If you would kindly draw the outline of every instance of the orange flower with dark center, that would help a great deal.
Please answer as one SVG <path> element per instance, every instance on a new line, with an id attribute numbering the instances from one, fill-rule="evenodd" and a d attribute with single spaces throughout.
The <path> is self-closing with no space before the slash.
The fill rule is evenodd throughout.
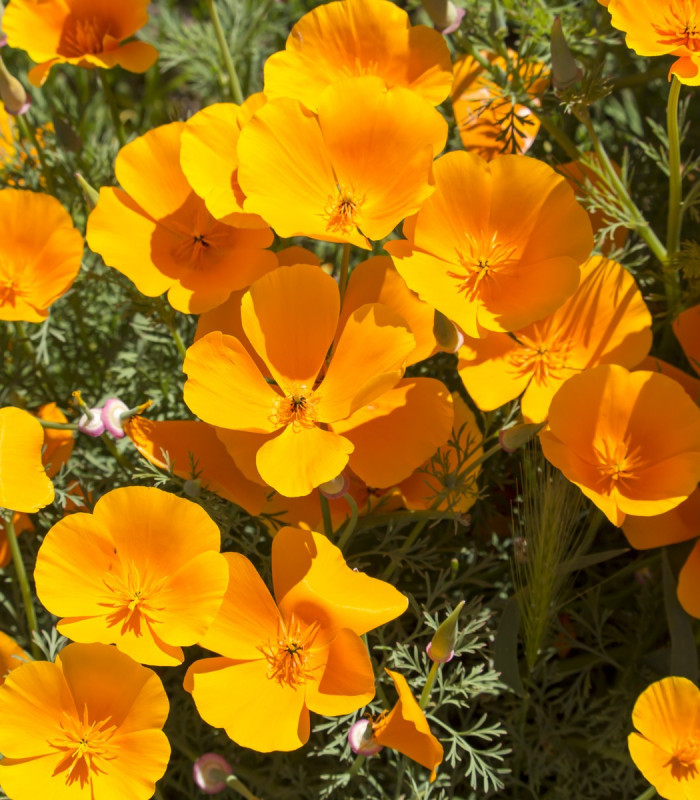
<path id="1" fill-rule="evenodd" d="M 192 190 L 180 166 L 181 139 L 186 124 L 177 122 L 156 128 L 122 148 L 115 162 L 116 177 L 124 188 L 101 188 L 99 201 L 88 219 L 87 239 L 91 248 L 103 256 L 105 262 L 129 277 L 143 294 L 153 297 L 168 291 L 168 299 L 173 308 L 186 313 L 200 313 L 223 303 L 234 290 L 244 289 L 257 278 L 277 265 L 274 254 L 265 249 L 272 241 L 272 232 L 266 226 L 253 229 L 235 227 L 215 219 L 206 207 L 205 201 Z"/>
<path id="2" fill-rule="evenodd" d="M 67 63 L 86 68 L 108 68 L 118 65 L 132 72 L 145 72 L 156 60 L 157 52 L 153 46 L 137 41 L 122 43 L 148 22 L 147 0 L 42 0 L 13 0 L 7 5 L 3 18 L 3 29 L 11 46 L 25 50 L 38 65 L 29 71 L 29 79 L 37 87 L 45 81 L 52 66 L 61 63 Z"/>
<path id="3" fill-rule="evenodd" d="M 401 87 L 408 88 L 435 106 L 447 97 L 452 78 L 450 55 L 443 36 L 426 26 L 411 26 L 408 14 L 392 2 L 385 0 L 342 0 L 321 5 L 303 16 L 294 26 L 287 40 L 286 49 L 269 57 L 264 68 L 264 92 L 272 100 L 283 97 L 297 99 L 311 110 L 316 111 L 323 91 L 329 86 L 350 77 L 373 75 L 380 79 L 386 88 Z"/>
<path id="4" fill-rule="evenodd" d="M 510 332 L 553 313 L 575 290 L 580 280 L 580 266 L 592 249 L 593 241 L 589 218 L 576 201 L 572 189 L 549 166 L 528 157 L 515 155 L 503 156 L 488 163 L 475 154 L 454 151 L 435 161 L 436 191 L 403 226 L 407 241 L 391 241 L 387 245 L 397 269 L 412 290 L 463 330 L 466 335 L 477 338 L 485 331 Z"/>
<path id="5" fill-rule="evenodd" d="M 297 749 L 309 738 L 309 711 L 329 716 L 348 714 L 369 702 L 374 697 L 374 677 L 369 655 L 360 635 L 399 616 L 407 608 L 407 599 L 389 584 L 350 569 L 338 548 L 321 534 L 288 527 L 279 530 L 272 542 L 272 570 L 276 603 L 250 561 L 240 554 L 225 553 L 230 573 L 227 593 L 219 614 L 200 644 L 222 656 L 198 661 L 188 669 L 184 687 L 192 693 L 198 711 L 207 723 L 223 729 L 236 744 L 263 752 Z"/>

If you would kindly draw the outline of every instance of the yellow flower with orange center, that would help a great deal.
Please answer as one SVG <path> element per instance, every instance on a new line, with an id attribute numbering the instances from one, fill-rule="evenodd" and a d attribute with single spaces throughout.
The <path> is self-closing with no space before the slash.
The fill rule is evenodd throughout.
<path id="1" fill-rule="evenodd" d="M 102 256 L 107 264 L 117 269 L 131 279 L 143 294 L 154 297 L 167 291 L 170 304 L 178 310 L 187 313 L 200 313 L 223 303 L 233 290 L 243 289 L 277 264 L 274 254 L 265 249 L 272 241 L 272 232 L 266 226 L 253 229 L 235 227 L 215 219 L 208 210 L 203 199 L 192 190 L 180 166 L 181 139 L 186 125 L 176 122 L 153 129 L 121 149 L 115 164 L 116 177 L 124 189 L 108 187 L 100 189 L 100 197 L 88 220 L 87 239 L 91 248 Z"/>
<path id="2" fill-rule="evenodd" d="M 386 0 L 342 0 L 323 4 L 304 15 L 293 27 L 287 41 L 285 50 L 274 54 L 267 59 L 264 70 L 264 92 L 271 100 L 283 97 L 296 99 L 315 112 L 318 108 L 321 95 L 327 87 L 348 77 L 377 76 L 386 88 L 401 87 L 410 89 L 432 104 L 437 105 L 447 97 L 452 79 L 450 56 L 443 36 L 426 26 L 411 26 L 408 14 L 394 3 Z"/>
<path id="3" fill-rule="evenodd" d="M 0 746 L 3 756 L 0 766 L 0 786 L 14 800 L 34 800 L 38 797 L 65 800 L 96 798 L 103 800 L 147 800 L 153 795 L 155 783 L 164 774 L 170 755 L 168 740 L 162 730 L 169 711 L 167 695 L 157 675 L 114 648 L 103 644 L 70 644 L 57 655 L 55 662 L 36 662 L 21 664 L 11 672 L 0 689 Z"/>
<path id="4" fill-rule="evenodd" d="M 281 237 L 303 235 L 322 240 L 352 243 L 369 250 L 368 239 L 379 240 L 387 236 L 402 219 L 418 210 L 423 200 L 433 192 L 432 160 L 445 144 L 448 126 L 431 104 L 410 90 L 400 87 L 388 89 L 378 77 L 349 78 L 326 88 L 319 101 L 317 115 L 310 112 L 294 99 L 282 98 L 265 104 L 242 130 L 238 142 L 238 183 L 245 196 L 244 211 L 261 215 Z M 348 108 L 362 108 L 362 114 L 348 114 Z"/>
<path id="5" fill-rule="evenodd" d="M 10 46 L 25 50 L 38 65 L 29 71 L 29 80 L 37 87 L 45 81 L 52 66 L 63 62 L 86 68 L 108 68 L 118 65 L 132 72 L 143 73 L 156 61 L 157 53 L 154 47 L 146 43 L 135 41 L 123 43 L 148 22 L 148 0 L 104 0 L 98 3 L 87 0 L 43 0 L 38 3 L 33 0 L 13 0 L 7 5 L 3 18 L 3 29 L 7 36 Z"/>
<path id="6" fill-rule="evenodd" d="M 487 162 L 472 153 L 452 152 L 435 161 L 436 191 L 403 226 L 407 241 L 391 241 L 386 246 L 399 272 L 413 291 L 460 327 L 466 335 L 477 338 L 487 331 L 510 332 L 551 314 L 574 292 L 580 280 L 580 266 L 592 250 L 593 238 L 587 214 L 578 204 L 569 185 L 547 165 L 525 156 L 509 155 Z"/>
<path id="7" fill-rule="evenodd" d="M 272 572 L 276 603 L 250 561 L 240 554 L 226 553 L 230 574 L 226 598 L 217 617 L 200 644 L 222 656 L 195 662 L 186 673 L 185 688 L 191 692 L 201 717 L 212 726 L 223 728 L 235 743 L 263 752 L 297 749 L 309 739 L 309 711 L 329 716 L 348 714 L 369 702 L 375 694 L 373 669 L 361 635 L 401 615 L 409 601 L 391 585 L 351 569 L 336 546 L 321 534 L 288 527 L 279 530 L 272 542 Z"/>
<path id="8" fill-rule="evenodd" d="M 182 646 L 196 644 L 220 608 L 227 582 L 226 565 L 220 553 L 220 534 L 217 526 L 199 505 L 154 488 L 128 487 L 113 490 L 98 500 L 93 513 L 76 513 L 63 518 L 49 531 L 38 553 L 35 576 L 38 597 L 48 610 L 60 617 L 57 630 L 76 641 L 112 643 L 136 660 L 156 665 L 175 665 L 183 662 Z"/>

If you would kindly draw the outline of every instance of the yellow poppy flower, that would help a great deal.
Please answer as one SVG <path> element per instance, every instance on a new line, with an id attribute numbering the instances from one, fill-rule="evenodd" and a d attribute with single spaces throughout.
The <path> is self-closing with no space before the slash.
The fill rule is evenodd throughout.
<path id="1" fill-rule="evenodd" d="M 42 450 L 44 443 L 44 431 L 40 423 L 29 413 L 13 407 L 0 408 L 0 507 L 20 512 L 33 513 L 52 502 L 54 498 L 54 489 L 42 462 Z"/>

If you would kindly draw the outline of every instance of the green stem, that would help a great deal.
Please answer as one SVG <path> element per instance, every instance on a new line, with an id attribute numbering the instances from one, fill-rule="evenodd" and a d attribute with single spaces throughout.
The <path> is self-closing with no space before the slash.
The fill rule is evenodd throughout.
<path id="1" fill-rule="evenodd" d="M 424 519 L 416 523 L 416 524 L 396 554 L 398 556 L 405 554 L 413 545 L 427 523 L 429 519 Z M 398 558 L 393 558 L 392 561 L 381 575 L 381 579 L 386 581 L 393 575 L 400 562 Z"/>
<path id="2" fill-rule="evenodd" d="M 237 778 L 233 775 L 229 775 L 226 779 L 226 785 L 248 800 L 259 800 L 256 796 L 252 794 L 244 784 Z"/>
<path id="3" fill-rule="evenodd" d="M 681 83 L 674 74 L 669 93 L 667 108 L 667 125 L 669 156 L 669 200 L 667 234 L 666 244 L 669 260 L 678 250 L 680 245 L 682 174 L 680 156 L 680 138 L 678 120 L 678 106 Z M 674 288 L 674 295 L 677 288 L 677 274 L 671 274 L 671 282 Z M 671 287 L 667 284 L 667 289 Z"/>
<path id="4" fill-rule="evenodd" d="M 236 104 L 242 105 L 245 100 L 240 83 L 221 23 L 216 7 L 215 0 L 207 0 L 207 4 L 225 67 L 228 74 L 230 88 L 233 99 Z"/>
<path id="5" fill-rule="evenodd" d="M 319 489 L 318 491 L 321 508 L 325 534 L 329 539 L 332 538 L 333 532 L 333 526 L 329 503 L 325 495 Z"/>
<path id="6" fill-rule="evenodd" d="M 109 83 L 109 79 L 105 70 L 98 68 L 97 71 L 102 87 L 104 95 L 110 110 L 116 135 L 121 149 L 126 143 L 126 134 L 121 119 L 115 96 Z"/>
<path id="7" fill-rule="evenodd" d="M 105 431 L 100 438 L 110 453 L 115 459 L 127 475 L 131 475 L 131 464 L 122 453 L 120 453 L 112 440 L 110 434 Z"/>
<path id="8" fill-rule="evenodd" d="M 644 792 L 637 797 L 636 800 L 653 800 L 651 799 L 657 796 L 655 787 L 650 787 Z M 675 75 L 674 78 L 675 80 Z"/>
<path id="9" fill-rule="evenodd" d="M 538 113 L 532 106 L 528 106 L 530 113 L 539 121 L 541 125 L 546 131 L 560 146 L 572 160 L 577 161 L 582 157 L 582 154 L 573 141 L 562 131 L 557 127 L 551 119 Z"/>
<path id="10" fill-rule="evenodd" d="M 172 310 L 167 307 L 162 299 L 158 298 L 155 305 L 162 321 L 166 326 L 170 332 L 179 354 L 183 361 L 186 356 L 187 350 L 180 335 L 174 320 Z"/>
<path id="11" fill-rule="evenodd" d="M 78 424 L 74 423 L 60 423 L 44 420 L 40 418 L 37 418 L 43 428 L 49 429 L 66 430 L 79 430 Z"/>
<path id="12" fill-rule="evenodd" d="M 421 709 L 425 709 L 429 700 L 432 689 L 436 679 L 439 667 L 439 662 L 433 662 L 420 697 L 419 704 Z"/>
<path id="13" fill-rule="evenodd" d="M 356 755 L 352 765 L 348 773 L 348 778 L 351 779 L 358 773 L 366 758 L 365 756 L 360 755 Z"/>
<path id="14" fill-rule="evenodd" d="M 349 263 L 351 246 L 348 242 L 343 244 L 341 265 L 339 279 L 339 287 L 341 302 L 342 303 L 347 286 L 349 273 Z"/>
<path id="15" fill-rule="evenodd" d="M 32 143 L 37 152 L 42 174 L 46 184 L 46 189 L 50 194 L 54 194 L 54 187 L 53 172 L 47 163 L 41 146 L 37 138 L 33 127 L 30 126 L 24 115 L 19 115 L 13 118 L 17 123 L 23 137 Z"/>
<path id="16" fill-rule="evenodd" d="M 10 512 L 9 517 L 5 519 L 5 530 L 15 569 L 23 601 L 29 633 L 30 646 L 35 659 L 41 660 L 42 654 L 34 639 L 34 633 L 38 631 L 37 617 L 32 600 L 32 595 L 26 571 L 19 546 L 12 519 L 12 512 Z"/>
<path id="17" fill-rule="evenodd" d="M 337 547 L 342 551 L 349 540 L 356 527 L 358 519 L 358 508 L 356 503 L 350 494 L 346 493 L 343 498 L 350 504 L 351 512 L 351 517 L 346 523 L 345 528 L 340 538 L 337 543 Z"/>

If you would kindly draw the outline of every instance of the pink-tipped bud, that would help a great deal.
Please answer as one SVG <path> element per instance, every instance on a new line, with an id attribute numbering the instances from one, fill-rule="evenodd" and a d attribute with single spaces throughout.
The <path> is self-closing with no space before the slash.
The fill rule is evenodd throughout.
<path id="1" fill-rule="evenodd" d="M 105 402 L 102 411 L 102 420 L 107 431 L 115 438 L 119 439 L 125 437 L 125 432 L 123 426 L 124 416 L 129 410 L 125 403 L 117 398 L 108 398 Z"/>
<path id="2" fill-rule="evenodd" d="M 364 718 L 355 722 L 350 728 L 348 732 L 348 740 L 351 750 L 356 754 L 368 757 L 376 754 L 382 749 L 382 745 L 378 744 L 372 737 L 372 727 L 371 723 L 368 719 Z"/>
<path id="3" fill-rule="evenodd" d="M 14 115 L 20 115 L 26 113 L 30 107 L 30 101 L 26 92 L 21 82 L 10 73 L 0 57 L 0 98 L 7 113 Z"/>
<path id="4" fill-rule="evenodd" d="M 422 0 L 422 4 L 432 21 L 436 29 L 445 36 L 456 31 L 459 27 L 466 13 L 464 9 L 458 7 L 450 0 Z"/>
<path id="5" fill-rule="evenodd" d="M 426 648 L 426 653 L 432 661 L 440 663 L 448 663 L 454 656 L 454 650 L 458 636 L 458 618 L 466 601 L 461 601 L 437 629 L 431 641 Z"/>
<path id="6" fill-rule="evenodd" d="M 207 794 L 215 794 L 227 788 L 226 778 L 232 774 L 231 765 L 221 756 L 215 753 L 206 753 L 196 760 L 193 766 L 193 777 L 195 782 L 200 789 Z"/>
<path id="7" fill-rule="evenodd" d="M 87 435 L 93 437 L 99 437 L 105 432 L 105 426 L 102 417 L 102 408 L 96 407 L 89 409 L 82 414 L 78 421 L 78 430 Z"/>
<path id="8" fill-rule="evenodd" d="M 318 486 L 320 492 L 328 499 L 336 499 L 345 495 L 349 488 L 349 481 L 345 474 L 342 473 L 335 478 Z"/>
<path id="9" fill-rule="evenodd" d="M 498 435 L 500 447 L 507 453 L 512 453 L 524 445 L 528 443 L 545 427 L 546 423 L 519 423 L 507 428 L 500 430 Z"/>

